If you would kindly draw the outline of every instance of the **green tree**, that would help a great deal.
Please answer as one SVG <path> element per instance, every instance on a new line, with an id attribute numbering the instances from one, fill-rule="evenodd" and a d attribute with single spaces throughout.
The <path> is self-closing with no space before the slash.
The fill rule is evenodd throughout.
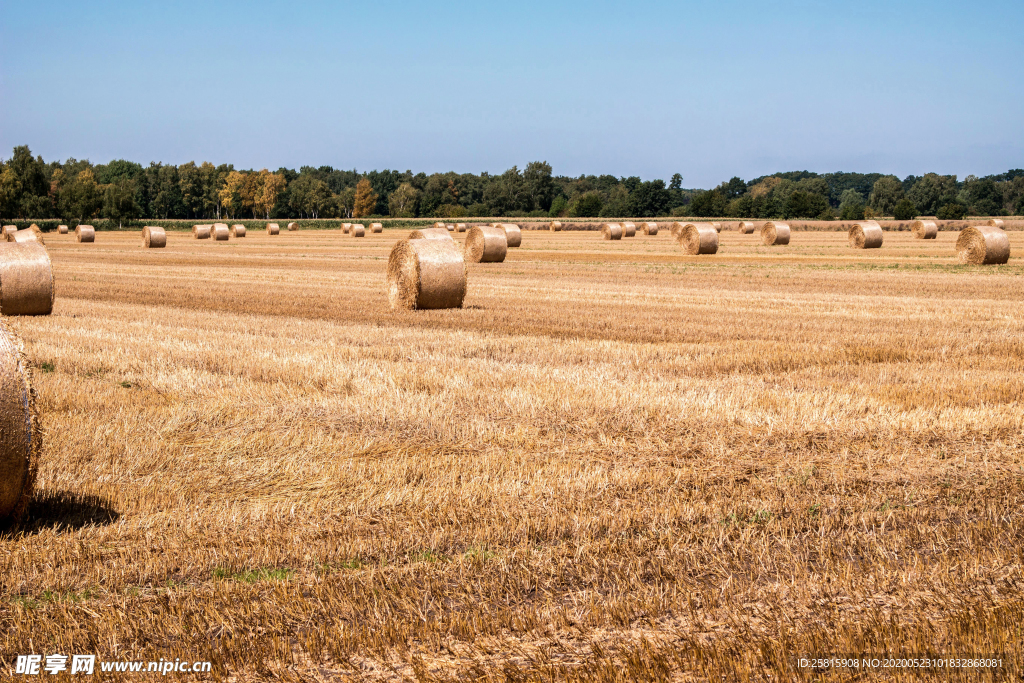
<path id="1" fill-rule="evenodd" d="M 118 178 L 113 182 L 104 186 L 103 201 L 103 212 L 105 217 L 118 221 L 120 229 L 125 221 L 130 221 L 140 217 L 140 209 L 135 198 L 135 181 L 123 176 Z"/>
<path id="2" fill-rule="evenodd" d="M 695 194 L 690 204 L 690 211 L 692 215 L 700 217 L 720 217 L 726 214 L 728 207 L 727 202 L 724 196 L 718 189 L 702 192 Z"/>
<path id="3" fill-rule="evenodd" d="M 914 202 L 907 198 L 902 198 L 895 206 L 893 214 L 895 219 L 903 221 L 914 219 L 917 215 L 917 210 Z"/>
<path id="4" fill-rule="evenodd" d="M 528 164 L 523 173 L 523 190 L 528 199 L 525 203 L 529 205 L 527 210 L 532 209 L 537 209 L 545 211 L 549 211 L 554 194 L 554 185 L 552 181 L 552 167 L 546 161 L 540 162 L 535 161 Z"/>
<path id="5" fill-rule="evenodd" d="M 865 215 L 865 203 L 863 195 L 855 189 L 851 187 L 843 191 L 840 200 L 840 204 L 839 208 L 841 220 L 863 220 Z"/>
<path id="6" fill-rule="evenodd" d="M 825 215 L 827 209 L 830 209 L 827 199 L 822 195 L 802 190 L 796 190 L 789 195 L 786 201 L 785 214 L 787 218 L 814 218 Z"/>
<path id="7" fill-rule="evenodd" d="M 568 205 L 568 201 L 564 195 L 560 194 L 552 201 L 548 214 L 553 218 L 560 217 L 567 211 Z"/>
<path id="8" fill-rule="evenodd" d="M 506 216 L 512 212 L 529 210 L 530 199 L 525 190 L 523 178 L 517 167 L 513 166 L 501 175 L 491 178 L 486 187 L 483 194 L 484 202 L 488 205 L 490 214 L 494 216 Z"/>
<path id="9" fill-rule="evenodd" d="M 951 198 L 955 196 L 957 185 L 956 176 L 943 176 L 933 173 L 927 173 L 915 183 L 907 194 L 907 198 L 914 202 L 917 209 L 918 215 L 935 215 L 941 205 L 948 202 L 942 202 L 942 198 Z"/>
<path id="10" fill-rule="evenodd" d="M 570 201 L 568 207 L 567 215 L 571 217 L 596 217 L 600 215 L 603 202 L 600 192 L 594 191 L 589 191 L 575 196 Z"/>
<path id="11" fill-rule="evenodd" d="M 894 176 L 883 176 L 874 183 L 869 202 L 870 207 L 880 215 L 892 215 L 896 205 L 904 197 L 903 184 Z"/>
<path id="12" fill-rule="evenodd" d="M 717 188 L 726 199 L 730 200 L 738 198 L 747 192 L 747 188 L 746 183 L 738 177 L 733 177 L 728 181 L 723 183 Z"/>
<path id="13" fill-rule="evenodd" d="M 659 179 L 640 183 L 630 192 L 627 208 L 628 215 L 639 217 L 654 217 L 666 214 L 671 202 L 671 194 L 665 186 L 664 181 Z"/>
<path id="14" fill-rule="evenodd" d="M 20 180 L 14 170 L 9 166 L 5 165 L 0 172 L 0 217 L 12 218 L 16 217 L 19 211 L 22 188 Z"/>
<path id="15" fill-rule="evenodd" d="M 101 205 L 102 198 L 92 170 L 87 169 L 82 171 L 70 182 L 66 184 L 64 190 L 61 194 L 61 204 L 58 208 L 63 218 L 81 221 L 91 218 Z"/>
<path id="16" fill-rule="evenodd" d="M 406 182 L 398 186 L 389 199 L 389 214 L 394 217 L 416 217 L 418 208 L 420 193 L 411 183 Z"/>
<path id="17" fill-rule="evenodd" d="M 962 220 L 967 214 L 967 206 L 958 202 L 950 202 L 940 207 L 936 213 L 937 218 L 941 220 Z"/>

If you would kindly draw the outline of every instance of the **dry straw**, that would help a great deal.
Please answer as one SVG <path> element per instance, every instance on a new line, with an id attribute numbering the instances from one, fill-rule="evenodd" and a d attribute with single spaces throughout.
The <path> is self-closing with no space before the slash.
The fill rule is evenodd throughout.
<path id="1" fill-rule="evenodd" d="M 520 228 L 514 224 L 495 224 L 495 227 L 500 227 L 506 234 L 507 247 L 509 248 L 520 247 L 522 242 L 522 236 Z"/>
<path id="2" fill-rule="evenodd" d="M 753 234 L 756 228 L 756 224 L 754 222 L 742 221 L 738 223 L 737 230 L 742 234 Z"/>
<path id="3" fill-rule="evenodd" d="M 0 246 L 0 314 L 5 316 L 22 315 L 49 315 L 52 311 L 54 299 L 54 284 L 52 266 L 45 246 L 35 241 L 21 243 L 5 243 Z"/>
<path id="4" fill-rule="evenodd" d="M 365 227 L 361 224 L 352 224 L 350 234 L 354 237 L 365 237 Z"/>
<path id="5" fill-rule="evenodd" d="M 719 234 L 712 223 L 687 223 L 682 227 L 676 239 L 685 252 L 692 255 L 707 254 L 715 254 L 719 246 Z"/>
<path id="6" fill-rule="evenodd" d="M 343 234 L 347 234 L 350 232 L 351 228 L 351 223 L 342 223 L 341 229 L 343 233 Z"/>
<path id="7" fill-rule="evenodd" d="M 720 233 L 722 229 L 722 224 L 718 222 L 712 222 L 706 224 L 712 226 L 715 230 L 715 231 Z"/>
<path id="8" fill-rule="evenodd" d="M 276 223 L 268 223 L 266 230 L 268 235 L 278 235 L 280 231 L 279 225 Z"/>
<path id="9" fill-rule="evenodd" d="M 408 240 L 417 239 L 421 239 L 442 240 L 454 242 L 450 233 L 444 228 L 433 227 L 435 228 L 425 228 L 411 231 L 407 238 Z"/>
<path id="10" fill-rule="evenodd" d="M 926 220 L 915 220 L 912 224 L 911 229 L 913 234 L 916 239 L 937 239 L 938 227 L 936 221 Z"/>
<path id="11" fill-rule="evenodd" d="M 859 249 L 868 249 L 879 248 L 883 245 L 884 235 L 882 228 L 878 222 L 873 220 L 865 220 L 853 224 L 849 230 L 848 235 L 849 243 L 851 247 Z"/>
<path id="12" fill-rule="evenodd" d="M 552 221 L 549 225 L 549 230 L 553 232 L 557 232 L 562 230 L 562 223 L 557 221 Z"/>
<path id="13" fill-rule="evenodd" d="M 59 225 L 58 228 L 58 234 L 67 234 L 69 233 L 69 229 L 67 225 Z"/>
<path id="14" fill-rule="evenodd" d="M 192 231 L 194 239 L 210 239 L 213 228 L 213 225 L 194 225 Z"/>
<path id="15" fill-rule="evenodd" d="M 244 238 L 246 235 L 246 229 L 244 225 L 240 224 L 235 224 L 231 226 L 231 230 L 230 235 L 235 238 Z"/>
<path id="16" fill-rule="evenodd" d="M 16 225 L 3 225 L 3 234 L 5 239 L 10 235 L 15 233 L 18 230 Z"/>
<path id="17" fill-rule="evenodd" d="M 152 226 L 144 226 L 142 233 L 142 242 L 144 248 L 164 248 L 167 242 L 166 233 L 162 227 Z"/>
<path id="18" fill-rule="evenodd" d="M 462 233 L 466 232 L 467 230 L 467 224 L 463 223 L 459 223 L 455 225 L 455 232 Z"/>
<path id="19" fill-rule="evenodd" d="M 650 236 L 656 236 L 658 233 L 658 224 L 653 222 L 644 222 L 641 227 L 643 234 Z"/>
<path id="20" fill-rule="evenodd" d="M 5 236 L 7 241 L 20 243 L 29 242 L 37 242 L 45 244 L 45 240 L 42 231 L 36 224 L 32 224 L 28 229 L 23 230 L 19 230 L 13 233 L 9 233 Z"/>
<path id="21" fill-rule="evenodd" d="M 447 229 L 446 223 L 438 221 L 440 222 L 435 222 L 434 227 L 433 225 L 434 228 L 443 229 Z"/>
<path id="22" fill-rule="evenodd" d="M 465 258 L 472 262 L 503 262 L 507 254 L 507 236 L 505 231 L 499 227 L 489 226 L 474 226 L 468 232 L 465 244 Z"/>
<path id="23" fill-rule="evenodd" d="M 446 224 L 446 229 L 450 232 L 455 232 L 455 228 L 454 224 L 448 224 L 447 226 Z"/>
<path id="24" fill-rule="evenodd" d="M 623 231 L 621 225 L 614 223 L 604 223 L 601 228 L 601 232 L 603 240 L 622 240 Z"/>
<path id="25" fill-rule="evenodd" d="M 290 231 L 296 231 L 300 228 L 299 227 L 297 222 L 291 222 L 287 224 L 287 230 Z"/>
<path id="26" fill-rule="evenodd" d="M 32 497 L 41 447 L 42 436 L 31 375 L 20 338 L 4 323 L 0 322 L 0 436 L 0 523 L 9 524 L 17 521 L 24 513 Z"/>
<path id="27" fill-rule="evenodd" d="M 957 240 L 956 246 L 959 262 L 976 265 L 1006 264 L 1010 255 L 1010 245 L 1007 233 L 998 227 L 985 225 L 968 227 L 961 231 Z"/>
<path id="28" fill-rule="evenodd" d="M 680 232 L 685 225 L 685 223 L 677 222 L 673 222 L 670 227 L 670 232 L 672 237 L 678 239 Z"/>
<path id="29" fill-rule="evenodd" d="M 467 286 L 467 267 L 462 254 L 452 239 L 448 241 L 423 239 L 397 241 L 390 254 L 387 275 L 389 300 L 392 308 L 413 309 L 431 309 L 462 308 Z"/>
<path id="30" fill-rule="evenodd" d="M 790 227 L 787 223 L 770 221 L 763 224 L 761 231 L 761 235 L 763 243 L 768 246 L 779 245 L 789 245 L 791 232 Z"/>
<path id="31" fill-rule="evenodd" d="M 219 223 L 213 226 L 211 234 L 214 241 L 228 241 L 230 236 L 230 230 L 227 224 Z"/>
<path id="32" fill-rule="evenodd" d="M 622 227 L 623 237 L 635 237 L 636 233 L 636 227 L 634 223 L 630 222 L 625 222 L 621 224 Z"/>
<path id="33" fill-rule="evenodd" d="M 79 243 L 91 243 L 95 241 L 95 230 L 93 226 L 89 225 L 78 225 L 75 230 L 76 238 Z"/>
<path id="34" fill-rule="evenodd" d="M 994 218 L 990 218 L 987 222 L 987 226 L 996 227 L 1001 229 L 1005 229 L 1005 225 L 1003 220 Z"/>
<path id="35" fill-rule="evenodd" d="M 382 223 L 372 223 L 369 229 L 371 233 L 383 233 L 383 227 Z"/>

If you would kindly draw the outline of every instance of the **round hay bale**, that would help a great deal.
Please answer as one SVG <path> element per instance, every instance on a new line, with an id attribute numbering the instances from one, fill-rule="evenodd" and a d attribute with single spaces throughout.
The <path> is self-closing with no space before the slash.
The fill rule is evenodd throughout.
<path id="1" fill-rule="evenodd" d="M 372 223 L 369 229 L 371 233 L 383 233 L 383 227 L 382 223 Z"/>
<path id="2" fill-rule="evenodd" d="M 672 237 L 678 239 L 680 232 L 686 224 L 679 222 L 673 222 L 670 227 L 670 233 Z"/>
<path id="3" fill-rule="evenodd" d="M 713 254 L 717 252 L 719 245 L 719 234 L 712 223 L 686 223 L 679 232 L 677 241 L 686 253 L 693 255 L 706 254 Z"/>
<path id="4" fill-rule="evenodd" d="M 452 232 L 456 231 L 455 230 L 455 228 L 454 224 L 447 224 L 446 227 L 447 231 Z"/>
<path id="5" fill-rule="evenodd" d="M 926 220 L 915 220 L 912 224 L 911 229 L 913 234 L 916 239 L 937 239 L 938 227 L 936 221 Z"/>
<path id="6" fill-rule="evenodd" d="M 26 361 L 21 340 L 5 323 L 0 322 L 0 523 L 9 524 L 18 521 L 27 508 L 32 496 L 41 448 L 42 436 L 30 369 Z"/>
<path id="7" fill-rule="evenodd" d="M 230 236 L 236 238 L 244 238 L 246 235 L 246 227 L 241 224 L 235 224 L 231 226 L 230 232 Z"/>
<path id="8" fill-rule="evenodd" d="M 956 247 L 959 261 L 966 264 L 980 265 L 1001 264 L 1007 263 L 1010 255 L 1010 247 L 1008 235 L 1005 231 L 998 227 L 985 225 L 968 227 L 961 231 L 957 240 Z"/>
<path id="9" fill-rule="evenodd" d="M 423 239 L 397 241 L 390 254 L 387 275 L 389 300 L 392 308 L 415 309 L 441 309 L 462 307 L 467 287 L 467 268 L 463 255 L 453 241 Z"/>
<path id="10" fill-rule="evenodd" d="M 95 241 L 95 230 L 93 226 L 89 225 L 78 225 L 75 230 L 76 238 L 79 243 L 91 243 Z"/>
<path id="11" fill-rule="evenodd" d="M 623 232 L 621 225 L 614 223 L 604 223 L 601 228 L 601 232 L 603 240 L 621 240 Z"/>
<path id="12" fill-rule="evenodd" d="M 18 230 L 16 225 L 3 225 L 3 235 L 4 239 L 7 239 L 8 235 L 11 235 L 18 231 Z"/>
<path id="13" fill-rule="evenodd" d="M 715 230 L 715 231 L 720 233 L 722 229 L 722 224 L 718 222 L 711 222 L 706 224 L 712 226 Z"/>
<path id="14" fill-rule="evenodd" d="M 153 226 L 144 226 L 142 233 L 142 242 L 144 248 L 164 248 L 167 242 L 165 230 L 161 227 Z"/>
<path id="15" fill-rule="evenodd" d="M 787 223 L 770 221 L 763 224 L 761 231 L 761 235 L 763 243 L 768 246 L 779 245 L 789 245 L 791 232 L 790 227 Z"/>
<path id="16" fill-rule="evenodd" d="M 278 223 L 268 223 L 266 230 L 268 235 L 279 235 L 280 229 Z"/>
<path id="17" fill-rule="evenodd" d="M 291 222 L 287 224 L 287 230 L 290 231 L 298 231 L 299 227 L 298 223 L 296 222 Z"/>
<path id="18" fill-rule="evenodd" d="M 52 267 L 46 248 L 38 242 L 29 242 L 0 245 L 0 315 L 6 316 L 23 315 L 49 315 L 52 311 L 54 299 L 54 287 Z"/>
<path id="19" fill-rule="evenodd" d="M 213 225 L 206 224 L 208 225 L 194 225 L 192 231 L 194 239 L 209 239 L 212 233 Z"/>
<path id="20" fill-rule="evenodd" d="M 455 224 L 455 232 L 462 233 L 466 232 L 467 230 L 467 224 L 463 223 L 459 223 Z"/>
<path id="21" fill-rule="evenodd" d="M 647 222 L 642 224 L 642 230 L 643 234 L 650 236 L 656 236 L 658 233 L 658 224 L 653 222 Z"/>
<path id="22" fill-rule="evenodd" d="M 987 222 L 987 226 L 996 227 L 1001 229 L 1005 229 L 1005 225 L 1003 220 L 994 218 L 990 218 Z"/>
<path id="23" fill-rule="evenodd" d="M 756 228 L 756 224 L 754 222 L 742 221 L 738 223 L 737 230 L 742 234 L 753 234 Z"/>
<path id="24" fill-rule="evenodd" d="M 37 242 L 45 244 L 42 232 L 37 225 L 32 224 L 29 229 L 21 230 L 7 234 L 6 238 L 8 242 L 15 242 L 19 243 L 30 242 Z"/>
<path id="25" fill-rule="evenodd" d="M 557 232 L 562 230 L 562 223 L 557 221 L 552 221 L 549 225 L 549 230 L 553 232 Z"/>
<path id="26" fill-rule="evenodd" d="M 343 234 L 347 234 L 350 232 L 351 224 L 352 223 L 342 223 L 341 229 L 343 233 Z"/>
<path id="27" fill-rule="evenodd" d="M 508 249 L 509 248 L 521 247 L 522 238 L 521 231 L 517 224 L 495 224 L 495 227 L 499 227 L 505 231 Z"/>
<path id="28" fill-rule="evenodd" d="M 636 233 L 636 227 L 634 223 L 630 222 L 625 222 L 621 224 L 622 227 L 623 237 L 635 237 Z"/>
<path id="29" fill-rule="evenodd" d="M 58 234 L 67 234 L 69 233 L 69 229 L 67 225 L 59 225 L 58 228 Z"/>
<path id="30" fill-rule="evenodd" d="M 411 231 L 407 238 L 408 240 L 417 239 L 426 239 L 454 241 L 447 229 L 434 227 L 435 228 L 427 228 Z"/>
<path id="31" fill-rule="evenodd" d="M 350 234 L 354 237 L 365 237 L 365 227 L 361 224 L 354 224 L 351 226 L 351 230 Z"/>
<path id="32" fill-rule="evenodd" d="M 227 224 L 219 223 L 213 226 L 211 233 L 212 239 L 216 241 L 228 241 L 230 236 L 230 231 Z"/>
<path id="33" fill-rule="evenodd" d="M 849 243 L 851 247 L 859 249 L 866 249 L 879 248 L 883 245 L 884 234 L 880 225 L 877 221 L 871 220 L 865 220 L 853 224 L 848 233 Z"/>
<path id="34" fill-rule="evenodd" d="M 440 221 L 435 223 L 433 227 L 435 228 L 442 229 L 442 228 L 446 229 L 446 223 Z"/>
<path id="35" fill-rule="evenodd" d="M 507 254 L 507 235 L 503 229 L 492 226 L 474 226 L 468 232 L 465 244 L 465 258 L 471 262 L 503 262 Z"/>

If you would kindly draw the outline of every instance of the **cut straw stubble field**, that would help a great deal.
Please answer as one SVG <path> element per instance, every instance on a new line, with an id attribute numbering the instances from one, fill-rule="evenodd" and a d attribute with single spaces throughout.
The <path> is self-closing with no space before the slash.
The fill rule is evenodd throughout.
<path id="1" fill-rule="evenodd" d="M 350 241 L 336 231 L 244 239 L 219 250 L 171 232 L 165 250 L 142 250 L 135 235 L 104 235 L 94 250 L 65 237 L 49 243 L 59 292 L 53 317 L 13 320 L 33 364 L 47 442 L 40 461 L 39 498 L 19 536 L 0 538 L 0 654 L 5 661 L 32 648 L 144 659 L 206 659 L 241 678 L 453 679 L 468 670 L 502 679 L 648 680 L 797 677 L 784 669 L 795 651 L 855 652 L 883 645 L 893 651 L 1005 652 L 1019 663 L 1021 527 L 1024 366 L 1021 259 L 996 267 L 956 266 L 953 234 L 926 241 L 888 234 L 884 249 L 852 252 L 844 234 L 797 236 L 785 251 L 761 246 L 759 236 L 724 231 L 714 262 L 683 255 L 668 234 L 623 244 L 568 232 L 528 234 L 502 264 L 469 264 L 470 290 L 462 311 L 390 311 L 383 272 L 399 230 Z M 56 526 L 61 519 L 94 521 L 77 529 Z"/>

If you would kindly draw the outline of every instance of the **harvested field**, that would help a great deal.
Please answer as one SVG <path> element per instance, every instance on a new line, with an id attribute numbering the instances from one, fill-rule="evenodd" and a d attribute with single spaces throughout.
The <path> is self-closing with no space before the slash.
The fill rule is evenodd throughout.
<path id="1" fill-rule="evenodd" d="M 887 233 L 882 249 L 850 250 L 845 232 L 794 232 L 787 248 L 765 247 L 759 235 L 723 229 L 715 258 L 684 255 L 667 229 L 645 239 L 603 241 L 591 231 L 527 231 L 502 263 L 470 263 L 464 309 L 393 312 L 385 280 L 389 252 L 409 231 L 386 229 L 354 241 L 333 230 L 248 235 L 216 246 L 170 230 L 164 249 L 139 249 L 139 233 L 105 232 L 86 250 L 70 235 L 46 234 L 57 290 L 52 316 L 8 319 L 24 342 L 44 432 L 35 496 L 21 525 L 0 536 L 0 665 L 9 670 L 17 653 L 85 653 L 109 660 L 209 659 L 216 675 L 241 680 L 483 680 L 536 681 L 689 680 L 845 680 L 793 669 L 798 654 L 876 653 L 1003 654 L 1006 677 L 1022 660 L 1024 536 L 1024 232 L 1008 232 L 1012 256 L 1006 265 L 972 266 L 957 262 L 955 231 L 922 241 L 908 231 Z M 950 680 L 979 680 L 976 670 L 947 671 Z M 451 233 L 460 249 L 468 233 Z"/>

